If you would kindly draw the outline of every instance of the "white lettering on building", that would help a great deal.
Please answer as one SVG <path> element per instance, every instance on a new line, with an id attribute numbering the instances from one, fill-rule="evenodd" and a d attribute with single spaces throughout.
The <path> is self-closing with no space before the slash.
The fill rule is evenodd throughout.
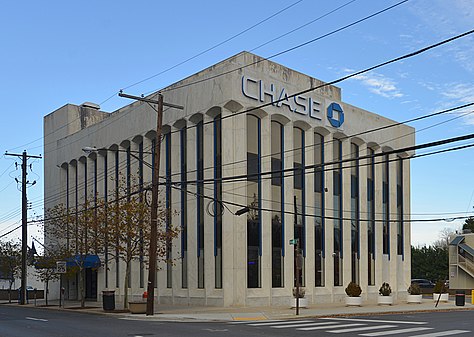
<path id="1" fill-rule="evenodd" d="M 278 89 L 274 83 L 266 83 L 262 80 L 257 80 L 244 75 L 242 78 L 242 91 L 243 95 L 251 99 L 266 103 L 271 103 L 271 105 L 278 107 L 286 106 L 289 111 L 303 115 L 308 115 L 312 118 L 322 120 L 320 106 L 321 108 L 321 103 L 311 97 L 307 97 L 302 95 L 297 95 L 293 96 L 287 93 L 286 89 L 282 87 Z"/>

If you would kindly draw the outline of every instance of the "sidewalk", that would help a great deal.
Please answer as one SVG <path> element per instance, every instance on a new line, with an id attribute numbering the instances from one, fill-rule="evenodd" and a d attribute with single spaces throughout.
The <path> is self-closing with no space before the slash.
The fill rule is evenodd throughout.
<path id="1" fill-rule="evenodd" d="M 55 310 L 64 310 L 94 314 L 109 315 L 119 317 L 123 319 L 140 320 L 185 321 L 229 321 L 290 319 L 314 317 L 384 314 L 397 313 L 407 313 L 461 310 L 474 310 L 470 297 L 466 298 L 465 306 L 456 306 L 452 295 L 448 303 L 440 302 L 436 308 L 432 299 L 424 298 L 421 304 L 407 304 L 401 301 L 391 306 L 381 306 L 374 303 L 366 303 L 361 307 L 347 307 L 343 303 L 316 305 L 300 309 L 300 315 L 296 317 L 296 310 L 288 307 L 217 307 L 185 306 L 161 304 L 155 305 L 155 315 L 149 316 L 142 314 L 132 314 L 118 310 L 111 312 L 104 312 L 101 302 L 86 302 L 86 308 L 81 308 L 78 301 L 66 301 L 66 308 L 58 308 L 58 301 L 49 301 L 49 307 L 44 307 L 44 300 L 37 300 L 37 307 Z M 31 300 L 27 306 L 31 307 L 35 305 Z"/>

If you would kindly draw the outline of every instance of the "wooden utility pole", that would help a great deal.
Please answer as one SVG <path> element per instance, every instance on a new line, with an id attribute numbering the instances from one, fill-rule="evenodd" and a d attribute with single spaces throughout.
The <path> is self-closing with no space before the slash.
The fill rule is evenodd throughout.
<path id="1" fill-rule="evenodd" d="M 154 151 L 154 162 L 152 180 L 151 222 L 149 252 L 148 280 L 147 289 L 147 300 L 146 315 L 154 315 L 154 291 L 156 280 L 157 258 L 157 241 L 158 209 L 158 194 L 159 172 L 161 141 L 163 110 L 163 106 L 172 107 L 178 109 L 183 109 L 183 107 L 181 106 L 163 102 L 163 95 L 158 92 L 158 100 L 152 100 L 147 98 L 129 95 L 120 92 L 118 96 L 145 102 L 152 104 L 157 104 L 157 116 L 156 139 Z"/>
<path id="2" fill-rule="evenodd" d="M 39 156 L 27 155 L 26 149 L 22 154 L 15 154 L 5 153 L 6 156 L 16 156 L 22 159 L 21 169 L 22 171 L 21 189 L 22 193 L 22 241 L 21 274 L 21 285 L 20 304 L 23 305 L 26 303 L 27 288 L 27 196 L 26 189 L 28 183 L 27 178 L 27 162 L 29 158 L 35 158 L 40 159 L 43 157 Z M 36 184 L 35 180 L 32 184 Z"/>

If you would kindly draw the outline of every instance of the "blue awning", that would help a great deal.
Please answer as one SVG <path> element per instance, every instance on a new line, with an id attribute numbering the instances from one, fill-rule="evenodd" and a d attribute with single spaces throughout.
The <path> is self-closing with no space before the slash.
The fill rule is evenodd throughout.
<path id="1" fill-rule="evenodd" d="M 99 259 L 98 255 L 76 255 L 66 260 L 66 263 L 67 267 L 78 267 L 82 265 L 85 268 L 96 268 L 100 267 L 101 263 L 100 259 Z"/>

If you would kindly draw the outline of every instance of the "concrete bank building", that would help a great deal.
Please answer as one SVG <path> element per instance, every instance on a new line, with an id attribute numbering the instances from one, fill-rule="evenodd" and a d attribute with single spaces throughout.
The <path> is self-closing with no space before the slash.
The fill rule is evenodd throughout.
<path id="1" fill-rule="evenodd" d="M 165 185 L 165 205 L 177 213 L 171 221 L 181 229 L 171 248 L 175 264 L 162 264 L 157 272 L 157 303 L 221 306 L 253 306 L 288 305 L 297 280 L 304 287 L 309 304 L 344 302 L 346 284 L 353 280 L 361 285 L 364 300 L 375 301 L 382 282 L 389 282 L 395 300 L 404 298 L 410 282 L 410 152 L 384 153 L 414 145 L 414 129 L 402 124 L 387 128 L 396 122 L 343 102 L 341 89 L 248 52 L 242 52 L 161 90 L 166 102 L 184 106 L 183 110 L 164 108 L 160 176 Z M 96 104 L 66 105 L 44 117 L 45 210 L 60 202 L 73 209 L 90 191 L 105 197 L 110 190 L 106 183 L 120 171 L 139 172 L 144 183 L 151 182 L 151 170 L 145 163 L 152 163 L 151 151 L 156 137 L 156 112 L 147 103 L 136 101 L 110 113 L 102 111 Z M 108 259 L 101 254 L 99 267 L 92 265 L 86 271 L 86 297 L 99 300 L 102 289 L 116 289 L 116 296 L 121 296 L 124 267 L 119 260 Z M 129 297 L 140 297 L 146 289 L 147 275 L 146 264 L 135 261 L 132 267 Z M 77 282 L 67 282 L 66 298 L 77 296 Z M 301 257 L 295 260 L 294 238 L 298 241 Z M 102 150 L 87 154 L 82 149 L 93 146 Z M 251 210 L 241 215 L 241 210 L 247 206 Z M 315 86 L 320 89 L 300 93 Z"/>

